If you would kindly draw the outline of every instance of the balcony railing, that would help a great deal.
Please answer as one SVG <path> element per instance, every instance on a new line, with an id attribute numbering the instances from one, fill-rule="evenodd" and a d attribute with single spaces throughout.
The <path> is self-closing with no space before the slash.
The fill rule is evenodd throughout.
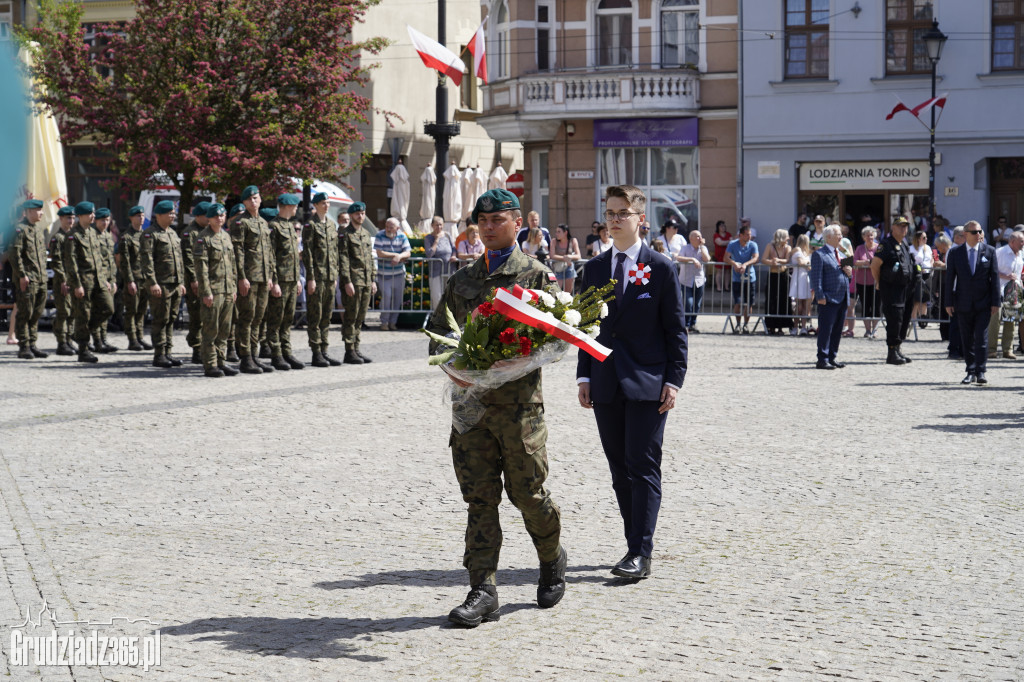
<path id="1" fill-rule="evenodd" d="M 616 73 L 582 74 L 562 73 L 520 78 L 521 96 L 525 113 L 598 112 L 612 112 L 630 109 L 651 111 L 664 110 L 695 110 L 699 108 L 698 76 L 693 73 L 667 73 L 649 72 L 624 74 Z"/>

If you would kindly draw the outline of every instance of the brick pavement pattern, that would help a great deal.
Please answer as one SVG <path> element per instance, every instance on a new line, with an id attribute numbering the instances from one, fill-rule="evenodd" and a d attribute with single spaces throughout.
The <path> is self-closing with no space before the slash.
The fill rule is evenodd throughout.
<path id="1" fill-rule="evenodd" d="M 569 561 L 567 597 L 555 609 L 541 611 L 534 603 L 536 564 L 532 545 L 514 508 L 503 503 L 504 548 L 498 578 L 502 620 L 469 631 L 450 627 L 445 616 L 467 593 L 462 556 L 465 511 L 453 473 L 440 371 L 425 364 L 426 339 L 415 333 L 366 333 L 365 349 L 377 362 L 365 366 L 208 380 L 195 365 L 167 371 L 150 368 L 148 357 L 119 355 L 87 366 L 62 357 L 27 363 L 0 347 L 0 676 L 14 680 L 613 679 L 887 680 L 891 679 L 1024 680 L 1024 518 L 1021 434 L 1023 362 L 990 362 L 988 387 L 961 387 L 962 364 L 949 361 L 931 331 L 907 346 L 913 365 L 886 367 L 882 343 L 844 339 L 839 358 L 849 367 L 833 372 L 814 371 L 814 339 L 705 335 L 691 337 L 691 370 L 666 430 L 663 503 L 650 579 L 636 585 L 612 579 L 607 570 L 625 552 L 621 528 L 593 417 L 577 405 L 573 357 L 544 369 L 552 493 L 560 502 Z M 11 666 L 10 631 L 44 600 L 62 620 L 150 619 L 161 626 L 160 668 Z"/>

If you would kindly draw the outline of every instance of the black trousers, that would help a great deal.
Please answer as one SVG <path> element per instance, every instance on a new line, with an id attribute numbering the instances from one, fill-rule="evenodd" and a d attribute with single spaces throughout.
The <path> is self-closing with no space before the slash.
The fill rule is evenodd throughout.
<path id="1" fill-rule="evenodd" d="M 913 289 L 909 287 L 892 294 L 883 291 L 882 300 L 882 309 L 886 324 L 886 341 L 889 346 L 899 345 L 907 337 L 913 310 Z"/>

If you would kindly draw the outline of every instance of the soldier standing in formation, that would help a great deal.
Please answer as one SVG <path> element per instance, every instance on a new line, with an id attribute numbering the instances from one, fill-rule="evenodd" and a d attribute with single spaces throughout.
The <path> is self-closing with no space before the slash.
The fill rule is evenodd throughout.
<path id="1" fill-rule="evenodd" d="M 144 207 L 136 205 L 128 210 L 129 227 L 121 233 L 116 252 L 116 259 L 124 286 L 122 293 L 124 327 L 129 341 L 128 351 L 152 350 L 153 346 L 144 340 L 144 325 L 148 304 L 148 294 L 145 290 L 145 284 L 141 269 L 141 250 L 142 224 L 144 217 Z"/>
<path id="2" fill-rule="evenodd" d="M 271 352 L 271 366 L 278 370 L 301 369 L 305 366 L 293 356 L 290 335 L 296 304 L 297 288 L 300 277 L 300 264 L 299 241 L 296 229 L 299 224 L 294 220 L 300 198 L 293 194 L 283 194 L 278 197 L 278 213 L 269 223 L 276 260 L 276 282 L 268 305 L 267 320 L 267 337 Z"/>
<path id="3" fill-rule="evenodd" d="M 341 366 L 342 362 L 328 355 L 328 339 L 329 327 L 334 308 L 335 287 L 339 274 L 339 251 L 337 247 L 337 226 L 328 215 L 328 198 L 326 193 L 320 192 L 312 197 L 314 212 L 304 227 L 302 234 L 302 261 L 306 271 L 307 315 L 307 328 L 309 343 L 313 353 L 312 365 L 316 367 Z"/>
<path id="4" fill-rule="evenodd" d="M 275 261 L 269 226 L 258 213 L 261 199 L 257 186 L 247 186 L 241 194 L 245 210 L 235 226 L 232 236 L 236 257 L 236 267 L 238 280 L 238 317 L 235 333 L 238 353 L 241 357 L 241 372 L 257 374 L 274 370 L 270 365 L 259 363 L 257 358 L 259 329 L 265 315 L 269 292 L 276 278 Z"/>
<path id="5" fill-rule="evenodd" d="M 74 223 L 74 209 L 70 206 L 64 206 L 57 211 L 59 228 L 48 244 L 53 274 L 53 293 L 55 305 L 55 316 L 53 324 L 53 330 L 57 343 L 56 355 L 69 356 L 77 353 L 77 346 L 73 345 L 71 327 L 72 299 L 66 278 L 63 258 L 64 244 Z"/>
<path id="6" fill-rule="evenodd" d="M 343 320 L 343 338 L 346 349 L 344 360 L 345 364 L 364 364 L 372 361 L 360 352 L 360 333 L 372 296 L 376 291 L 376 264 L 374 258 L 373 239 L 362 226 L 366 213 L 365 203 L 353 202 L 347 210 L 351 222 L 339 235 L 339 281 L 344 288 L 342 300 L 345 309 Z"/>
<path id="7" fill-rule="evenodd" d="M 111 218 L 110 210 L 106 208 L 100 208 L 95 211 L 95 219 L 93 225 L 99 238 L 101 257 L 105 270 L 105 278 L 110 284 L 109 292 L 111 312 L 101 320 L 97 329 L 93 335 L 94 352 L 101 353 L 114 353 L 119 349 L 107 342 L 107 330 L 110 317 L 116 310 L 114 298 L 117 292 L 117 269 L 114 257 L 115 245 L 109 229 Z"/>
<path id="8" fill-rule="evenodd" d="M 95 204 L 85 201 L 76 205 L 74 211 L 77 221 L 64 243 L 63 263 L 68 286 L 74 296 L 74 333 L 78 348 L 78 361 L 94 363 L 99 360 L 88 348 L 90 334 L 96 332 L 102 322 L 108 319 L 113 312 L 113 283 L 107 279 L 107 266 L 102 261 L 100 238 L 92 224 L 95 218 Z"/>
<path id="9" fill-rule="evenodd" d="M 192 350 L 191 363 L 200 365 L 200 330 L 201 326 L 198 287 L 196 280 L 193 251 L 194 241 L 198 235 L 208 224 L 206 215 L 211 202 L 201 201 L 191 211 L 192 221 L 184 228 L 175 228 L 180 237 L 185 277 L 185 302 L 189 320 L 186 341 L 188 345 Z"/>
<path id="10" fill-rule="evenodd" d="M 153 225 L 143 233 L 141 241 L 141 272 L 150 295 L 150 307 L 153 315 L 151 335 L 154 352 L 153 366 L 167 368 L 180 366 L 182 361 L 172 357 L 174 322 L 177 316 L 181 297 L 185 293 L 181 240 L 171 227 L 176 217 L 173 203 L 167 200 L 158 202 L 154 208 Z"/>
<path id="11" fill-rule="evenodd" d="M 238 375 L 238 370 L 226 364 L 227 341 L 230 330 L 232 313 L 237 295 L 237 276 L 233 241 L 222 228 L 227 215 L 224 206 L 215 202 L 207 208 L 208 225 L 194 240 L 194 264 L 201 306 L 202 329 L 201 334 L 201 352 L 205 376 L 214 378 Z"/>
<path id="12" fill-rule="evenodd" d="M 236 288 L 236 304 L 232 307 L 231 324 L 227 344 L 227 353 L 226 362 L 236 363 L 240 361 L 237 351 L 237 346 L 235 338 L 238 316 L 237 293 L 237 285 Z M 240 203 L 232 207 L 228 214 L 227 222 L 223 228 L 229 235 L 233 234 L 236 225 L 238 221 L 245 212 L 245 206 Z M 237 257 L 236 259 L 236 276 L 237 274 Z"/>
<path id="13" fill-rule="evenodd" d="M 886 320 L 887 364 L 900 365 L 912 362 L 902 353 L 901 344 L 908 334 L 913 308 L 913 297 L 916 281 L 920 276 L 920 272 L 905 240 L 909 224 L 906 218 L 898 217 L 893 221 L 890 233 L 880 244 L 871 262 L 870 266 L 882 304 L 883 314 Z"/>
<path id="14" fill-rule="evenodd" d="M 31 199 L 24 202 L 21 207 L 22 218 L 16 226 L 12 243 L 9 250 L 16 296 L 16 333 L 19 347 L 18 358 L 25 359 L 44 358 L 49 356 L 38 348 L 38 322 L 45 308 L 48 287 L 46 226 L 41 222 L 42 201 Z"/>

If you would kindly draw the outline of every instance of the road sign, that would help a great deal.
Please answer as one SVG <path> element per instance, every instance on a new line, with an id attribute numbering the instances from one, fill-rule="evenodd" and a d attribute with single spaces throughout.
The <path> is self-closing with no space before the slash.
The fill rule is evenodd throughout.
<path id="1" fill-rule="evenodd" d="M 522 174 L 517 172 L 512 174 L 507 178 L 506 187 L 512 193 L 521 198 L 524 194 L 524 178 Z"/>

